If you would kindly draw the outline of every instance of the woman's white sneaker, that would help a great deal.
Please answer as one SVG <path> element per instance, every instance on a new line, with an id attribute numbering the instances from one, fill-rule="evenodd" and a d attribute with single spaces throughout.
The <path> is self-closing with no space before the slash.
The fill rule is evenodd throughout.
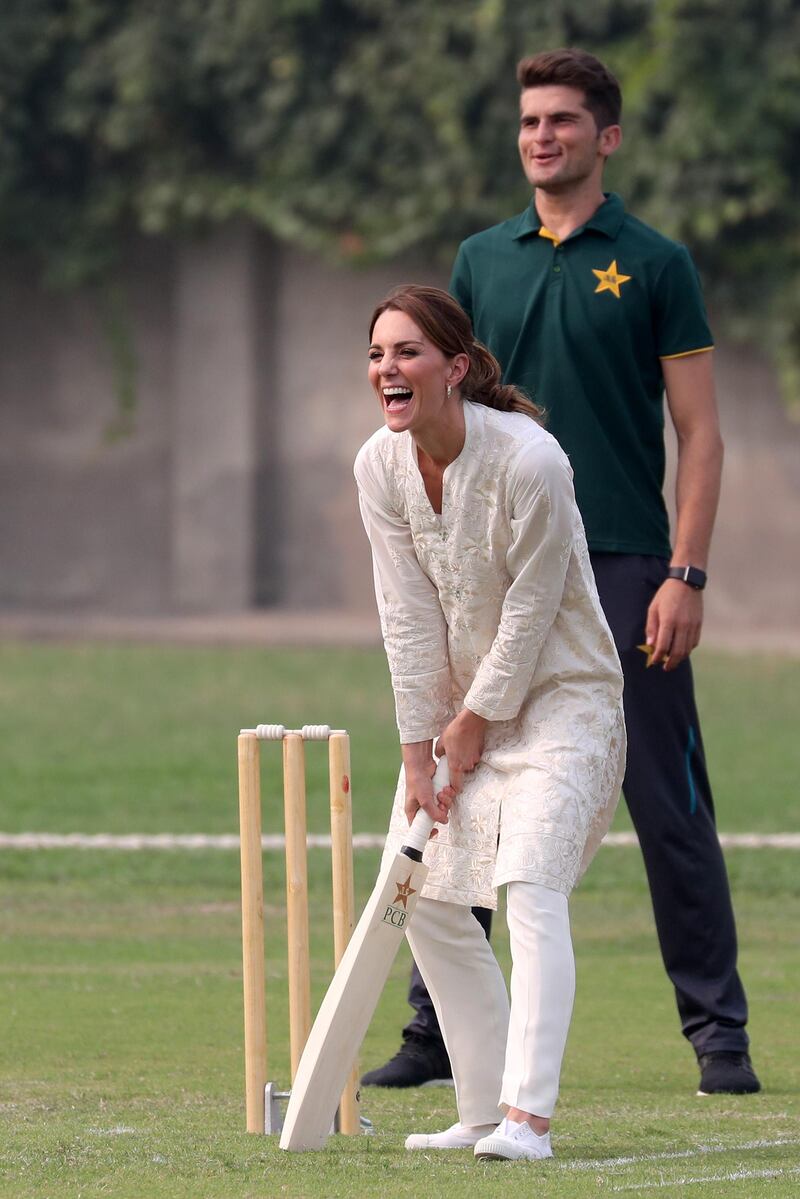
<path id="1" fill-rule="evenodd" d="M 495 1124 L 471 1125 L 464 1125 L 457 1123 L 442 1132 L 430 1134 L 410 1134 L 404 1143 L 407 1150 L 441 1149 L 471 1149 L 495 1129 Z"/>
<path id="2" fill-rule="evenodd" d="M 494 1131 L 477 1142 L 474 1147 L 474 1153 L 477 1158 L 487 1160 L 497 1159 L 512 1160 L 534 1160 L 553 1157 L 549 1132 L 538 1136 L 527 1122 L 517 1123 L 505 1118 Z"/>

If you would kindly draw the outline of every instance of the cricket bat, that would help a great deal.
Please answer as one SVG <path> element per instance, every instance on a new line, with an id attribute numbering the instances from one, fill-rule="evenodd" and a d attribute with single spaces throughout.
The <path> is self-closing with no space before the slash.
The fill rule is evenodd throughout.
<path id="1" fill-rule="evenodd" d="M 281 1149 L 293 1151 L 321 1150 L 331 1130 L 339 1099 L 374 1012 L 428 873 L 421 856 L 435 822 L 421 809 L 416 813 L 400 852 L 383 868 L 321 1005 L 302 1054 L 291 1091 L 280 1141 Z M 445 757 L 440 758 L 433 781 L 435 794 L 447 786 L 450 778 Z"/>

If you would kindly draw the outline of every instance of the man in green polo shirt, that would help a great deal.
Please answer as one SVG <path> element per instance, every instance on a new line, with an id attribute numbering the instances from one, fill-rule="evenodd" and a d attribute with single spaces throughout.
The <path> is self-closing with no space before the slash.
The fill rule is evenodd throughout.
<path id="1" fill-rule="evenodd" d="M 737 970 L 736 930 L 700 735 L 689 656 L 699 641 L 706 566 L 719 493 L 722 452 L 713 382 L 712 343 L 696 272 L 687 251 L 627 213 L 620 197 L 602 193 L 604 162 L 620 145 L 621 94 L 616 80 L 597 59 L 578 50 L 559 50 L 522 60 L 517 71 L 521 90 L 519 148 L 524 172 L 535 193 L 525 212 L 466 240 L 458 250 L 450 290 L 471 317 L 476 338 L 489 346 L 504 368 L 504 381 L 523 387 L 546 412 L 547 426 L 570 456 L 601 602 L 613 632 L 625 675 L 628 762 L 623 789 L 644 855 L 663 961 L 675 991 L 682 1027 L 700 1061 L 700 1093 L 749 1093 L 761 1089 L 748 1055 L 747 1002 Z M 420 978 L 415 978 L 409 999 L 418 1014 L 404 1032 L 406 1042 L 395 1060 L 364 1080 L 382 1085 L 405 1085 L 443 1071 L 436 1053 L 438 1029 Z M 677 517 L 672 545 L 664 496 L 664 394 L 678 440 Z"/>
<path id="2" fill-rule="evenodd" d="M 471 315 L 478 339 L 484 341 L 503 365 L 505 378 L 526 389 L 547 412 L 547 427 L 568 450 L 590 548 L 597 552 L 670 556 L 669 526 L 662 491 L 664 471 L 663 363 L 712 348 L 696 273 L 687 251 L 628 215 L 618 195 L 601 195 L 599 206 L 583 219 L 586 208 L 561 227 L 562 232 L 577 218 L 581 223 L 561 238 L 543 224 L 536 206 L 464 243 L 456 261 L 450 289 Z M 679 373 L 694 364 L 677 365 Z"/>

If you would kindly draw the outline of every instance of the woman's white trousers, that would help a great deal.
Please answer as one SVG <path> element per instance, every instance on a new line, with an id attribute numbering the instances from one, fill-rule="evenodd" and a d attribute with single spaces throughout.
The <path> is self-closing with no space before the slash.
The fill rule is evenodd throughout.
<path id="1" fill-rule="evenodd" d="M 575 979 L 567 896 L 537 884 L 511 881 L 507 888 L 507 913 L 512 959 L 510 1014 L 505 982 L 485 934 L 467 906 L 420 898 L 407 935 L 410 947 L 433 1001 L 453 1070 L 459 1118 L 462 1125 L 495 1123 L 511 1106 L 542 1117 L 551 1117 L 557 1099 L 561 1066 L 573 1006 Z"/>

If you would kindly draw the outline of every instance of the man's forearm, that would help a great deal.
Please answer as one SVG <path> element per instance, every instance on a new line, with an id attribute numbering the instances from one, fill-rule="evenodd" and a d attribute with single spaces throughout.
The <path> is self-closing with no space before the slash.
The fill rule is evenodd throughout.
<path id="1" fill-rule="evenodd" d="M 719 498 L 723 453 L 715 395 L 712 351 L 663 361 L 667 398 L 678 441 L 678 462 L 676 484 L 676 502 L 677 516 L 674 538 L 673 564 L 695 566 L 706 569 L 710 544 Z"/>
<path id="2" fill-rule="evenodd" d="M 720 494 L 723 447 L 719 434 L 703 430 L 694 434 L 682 444 L 679 437 L 679 451 L 676 484 L 676 524 L 672 562 L 677 565 L 693 565 L 706 570 L 711 540 Z"/>

